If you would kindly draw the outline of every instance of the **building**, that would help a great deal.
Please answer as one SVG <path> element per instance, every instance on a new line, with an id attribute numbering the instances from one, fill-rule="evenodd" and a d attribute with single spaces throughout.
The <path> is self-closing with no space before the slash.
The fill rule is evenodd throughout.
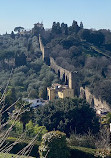
<path id="1" fill-rule="evenodd" d="M 59 98 L 63 98 L 61 99 L 68 97 L 73 98 L 74 96 L 74 89 L 70 89 L 68 86 L 68 85 L 53 84 L 52 85 L 51 87 L 47 87 L 47 92 L 48 100 L 52 101 L 53 100 Z"/>
<path id="2" fill-rule="evenodd" d="M 31 99 L 23 98 L 23 101 L 25 101 L 30 104 L 30 107 L 34 108 L 45 105 L 46 103 L 42 98 L 40 99 Z"/>
<path id="3" fill-rule="evenodd" d="M 35 24 L 34 23 L 34 27 L 44 28 L 43 27 L 43 23 L 39 23 L 39 22 Z"/>

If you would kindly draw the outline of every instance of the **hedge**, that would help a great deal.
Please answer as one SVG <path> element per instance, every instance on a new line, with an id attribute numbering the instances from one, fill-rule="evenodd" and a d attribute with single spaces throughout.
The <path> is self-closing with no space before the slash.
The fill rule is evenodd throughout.
<path id="1" fill-rule="evenodd" d="M 69 147 L 70 151 L 70 158 L 97 158 L 94 156 L 96 152 L 96 149 L 87 148 L 83 147 L 73 146 L 71 146 Z M 24 142 L 21 142 L 15 145 L 11 151 L 10 153 L 17 154 L 17 152 L 24 148 L 28 143 L 28 141 Z M 39 158 L 38 147 L 39 149 L 40 143 L 40 142 L 36 143 L 35 143 L 30 155 L 33 157 Z M 17 138 L 9 138 L 5 143 L 9 142 L 9 144 L 13 143 L 16 139 Z M 111 156 L 108 157 L 111 158 Z"/>

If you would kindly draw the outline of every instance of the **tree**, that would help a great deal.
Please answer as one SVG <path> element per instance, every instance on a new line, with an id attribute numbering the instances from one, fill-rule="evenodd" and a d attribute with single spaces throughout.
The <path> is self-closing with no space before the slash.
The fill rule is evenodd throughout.
<path id="1" fill-rule="evenodd" d="M 22 29 L 23 31 L 24 28 L 20 26 L 19 27 L 15 27 L 14 30 L 16 32 L 20 33 Z"/>
<path id="2" fill-rule="evenodd" d="M 84 40 L 89 41 L 90 39 L 90 30 L 86 29 L 81 29 L 78 33 L 79 37 L 83 39 Z"/>
<path id="3" fill-rule="evenodd" d="M 8 90 L 6 94 L 5 101 L 5 106 L 1 105 L 1 106 L 5 107 L 2 109 L 6 112 L 4 112 L 2 115 L 3 122 L 1 123 L 5 123 L 8 119 L 9 116 L 8 111 L 5 111 L 5 110 L 11 106 L 16 100 L 16 97 L 15 88 L 12 88 Z M 10 111 L 11 113 L 14 108 L 13 106 L 11 109 L 10 107 Z"/>
<path id="4" fill-rule="evenodd" d="M 17 52 L 16 56 L 15 57 L 15 65 L 18 66 L 26 65 L 26 56 L 23 51 L 22 53 L 18 52 Z"/>
<path id="5" fill-rule="evenodd" d="M 76 21 L 74 20 L 73 19 L 72 28 L 72 32 L 73 32 L 77 33 L 79 30 L 80 29 Z"/>
<path id="6" fill-rule="evenodd" d="M 63 34 L 67 35 L 68 33 L 68 28 L 67 24 L 62 23 L 61 26 L 61 30 L 62 34 Z"/>
<path id="7" fill-rule="evenodd" d="M 50 132 L 49 132 L 44 135 L 43 134 L 41 145 L 39 146 L 39 150 L 40 158 L 44 158 L 45 157 L 50 158 L 54 157 L 52 158 L 68 158 L 69 156 L 69 152 L 66 142 L 66 137 L 65 133 L 63 133 L 59 131 L 52 131 Z"/>
<path id="8" fill-rule="evenodd" d="M 23 123 L 23 132 L 26 128 L 26 124 L 33 118 L 34 112 L 33 114 L 34 111 L 30 108 L 31 109 L 27 109 L 27 105 L 25 108 L 24 106 L 24 111 L 26 111 L 22 113 L 19 118 L 21 120 L 19 121 Z"/>
<path id="9" fill-rule="evenodd" d="M 40 89 L 39 92 L 39 98 L 41 98 L 46 99 L 47 97 L 47 92 L 46 87 L 44 87 Z"/>
<path id="10" fill-rule="evenodd" d="M 26 125 L 26 135 L 29 137 L 33 137 L 37 135 L 38 134 L 37 140 L 41 141 L 43 135 L 48 132 L 45 126 L 39 126 L 38 124 L 34 125 L 31 119 Z"/>
<path id="11" fill-rule="evenodd" d="M 89 42 L 93 43 L 95 45 L 99 46 L 103 44 L 105 40 L 104 34 L 102 32 L 98 31 L 95 31 L 91 33 L 90 36 Z"/>
<path id="12" fill-rule="evenodd" d="M 48 132 L 48 131 L 45 126 L 39 126 L 37 123 L 34 127 L 34 134 L 37 135 L 38 134 L 37 140 L 41 141 L 42 140 L 42 136 L 46 133 Z"/>
<path id="13" fill-rule="evenodd" d="M 81 134 L 86 133 L 90 130 L 93 133 L 97 133 L 99 130 L 99 126 L 98 117 L 96 117 L 96 115 L 95 111 L 91 108 L 89 107 L 88 102 L 87 104 L 85 100 L 74 98 L 76 99 L 67 98 L 63 99 L 59 99 L 49 103 L 49 104 L 42 107 L 39 107 L 37 111 L 36 112 L 36 119 L 37 123 L 41 126 L 43 125 L 50 131 L 56 129 L 54 130 L 59 130 L 66 133 L 69 136 L 71 132 L 75 131 L 76 129 L 76 132 Z"/>
<path id="14" fill-rule="evenodd" d="M 80 47 L 73 46 L 72 47 L 71 46 L 69 50 L 71 57 L 72 58 L 76 56 L 80 56 L 82 53 L 80 49 L 78 48 Z"/>
<path id="15" fill-rule="evenodd" d="M 12 131 L 16 132 L 15 133 L 19 135 L 23 133 L 23 125 L 20 121 L 16 120 L 18 121 L 15 121 L 15 125 L 13 127 Z M 11 120 L 8 125 L 8 127 L 12 125 L 14 122 L 14 120 Z"/>
<path id="16" fill-rule="evenodd" d="M 80 22 L 80 28 L 83 29 L 83 24 L 84 23 Z"/>
<path id="17" fill-rule="evenodd" d="M 61 27 L 59 22 L 55 23 L 57 22 L 53 22 L 52 29 L 52 33 L 56 34 L 60 34 L 61 32 Z"/>
<path id="18" fill-rule="evenodd" d="M 13 31 L 11 33 L 11 38 L 14 39 L 15 39 L 15 35 Z"/>
<path id="19" fill-rule="evenodd" d="M 96 97 L 103 99 L 101 100 L 105 100 L 108 104 L 109 103 L 110 106 L 111 102 L 111 96 L 110 98 L 111 90 L 111 81 L 106 79 L 107 80 L 104 80 L 100 82 L 98 82 L 96 83 L 93 91 L 95 96 L 98 96 Z"/>
<path id="20" fill-rule="evenodd" d="M 73 46 L 73 40 L 71 39 L 63 39 L 61 42 L 62 45 L 64 49 L 68 49 Z"/>
<path id="21" fill-rule="evenodd" d="M 106 122 L 108 125 L 108 127 L 111 122 L 111 112 L 109 112 L 106 116 Z"/>
<path id="22" fill-rule="evenodd" d="M 34 127 L 32 121 L 30 120 L 26 125 L 26 130 L 27 136 L 32 137 L 33 135 L 33 129 Z"/>

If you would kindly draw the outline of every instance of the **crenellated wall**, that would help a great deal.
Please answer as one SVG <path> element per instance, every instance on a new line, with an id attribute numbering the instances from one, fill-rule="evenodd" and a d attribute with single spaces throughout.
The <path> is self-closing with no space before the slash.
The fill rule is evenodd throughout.
<path id="1" fill-rule="evenodd" d="M 107 103 L 105 103 L 107 102 L 103 100 L 103 101 L 99 98 L 100 99 L 96 98 L 93 94 L 92 95 L 88 87 L 82 88 L 84 87 L 80 87 L 80 97 L 86 99 L 86 100 L 90 105 L 96 109 L 96 111 L 100 111 L 105 112 L 106 111 L 111 112 L 111 109 L 109 104 Z"/>

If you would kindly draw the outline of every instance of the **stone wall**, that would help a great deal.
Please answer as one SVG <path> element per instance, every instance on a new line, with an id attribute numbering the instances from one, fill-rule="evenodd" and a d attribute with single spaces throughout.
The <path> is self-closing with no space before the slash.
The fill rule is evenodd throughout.
<path id="1" fill-rule="evenodd" d="M 45 62 L 48 57 L 50 61 L 50 66 L 55 72 L 59 77 L 62 81 L 64 78 L 64 82 L 66 82 L 69 86 L 70 89 L 74 89 L 74 94 L 78 96 L 80 93 L 80 97 L 84 98 L 90 105 L 96 109 L 96 111 L 103 111 L 101 110 L 111 111 L 111 110 L 110 106 L 105 102 L 107 101 L 102 101 L 100 98 L 98 99 L 92 94 L 91 93 L 89 89 L 89 88 L 86 87 L 85 89 L 82 87 L 81 86 L 79 90 L 79 87 L 77 83 L 77 80 L 76 75 L 77 77 L 77 72 L 71 72 L 57 65 L 57 64 L 53 58 L 48 56 L 50 56 L 49 54 L 49 50 L 50 52 L 49 48 L 44 47 L 44 46 L 41 39 L 40 35 L 39 34 L 39 39 L 40 49 L 42 53 L 42 58 Z"/>
<path id="2" fill-rule="evenodd" d="M 42 53 L 42 59 L 47 63 L 51 62 L 50 63 L 49 66 L 50 64 L 50 66 L 55 72 L 61 80 L 63 80 L 67 85 L 68 83 L 68 85 L 70 89 L 74 89 L 75 93 L 75 95 L 77 95 L 78 97 L 79 91 L 77 85 L 76 77 L 77 73 L 78 72 L 73 73 L 75 72 L 71 72 L 57 65 L 57 64 L 53 58 L 49 56 L 51 55 L 49 55 L 50 53 L 50 49 L 45 47 L 44 46 L 41 39 L 41 37 L 39 34 L 39 39 L 40 49 Z"/>
<path id="3" fill-rule="evenodd" d="M 50 52 L 49 48 L 45 47 L 44 46 L 41 39 L 41 36 L 39 34 L 39 41 L 40 49 L 42 53 L 42 58 L 44 62 L 45 60 L 46 62 L 47 58 L 49 58 L 49 52 Z"/>
<path id="4" fill-rule="evenodd" d="M 66 82 L 69 86 L 70 89 L 74 89 L 75 88 L 74 81 L 74 73 L 67 70 L 57 65 L 55 61 L 51 56 L 50 59 L 50 67 L 54 70 L 57 75 L 58 73 L 58 75 L 62 81 L 63 79 L 65 83 Z"/>
<path id="5" fill-rule="evenodd" d="M 95 108 L 98 113 L 99 111 L 104 113 L 105 112 L 111 112 L 111 109 L 109 104 L 107 103 L 106 102 L 106 101 L 99 99 L 101 98 L 96 98 L 93 94 L 92 95 L 88 87 L 82 88 L 84 87 L 80 87 L 80 97 L 86 99 L 86 100 L 91 106 Z"/>

